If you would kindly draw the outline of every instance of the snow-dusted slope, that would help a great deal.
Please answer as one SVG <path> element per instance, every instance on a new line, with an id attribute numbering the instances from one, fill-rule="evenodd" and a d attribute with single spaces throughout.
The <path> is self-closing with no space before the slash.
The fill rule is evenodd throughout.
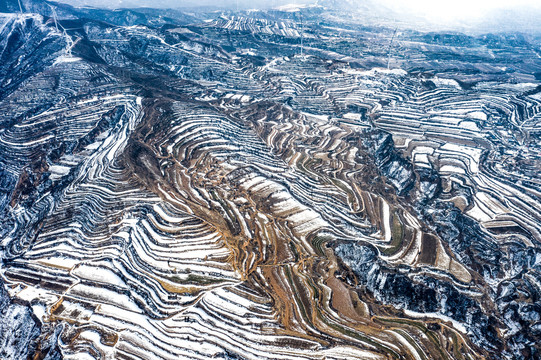
<path id="1" fill-rule="evenodd" d="M 348 13 L 324 13 L 321 8 L 303 8 L 301 13 L 278 10 L 185 15 L 209 20 L 187 26 L 167 19 L 169 12 L 128 10 L 103 14 L 120 26 L 94 20 L 102 10 L 85 10 L 93 16 L 79 18 L 80 11 L 58 5 L 59 19 L 46 3 L 38 2 L 52 13 L 0 15 L 0 213 L 1 275 L 4 288 L 0 288 L 0 353 L 3 358 L 134 359 L 464 359 L 535 358 L 539 354 L 540 198 L 539 176 L 540 64 L 534 40 L 508 35 L 473 37 L 457 34 L 402 32 L 356 23 Z"/>

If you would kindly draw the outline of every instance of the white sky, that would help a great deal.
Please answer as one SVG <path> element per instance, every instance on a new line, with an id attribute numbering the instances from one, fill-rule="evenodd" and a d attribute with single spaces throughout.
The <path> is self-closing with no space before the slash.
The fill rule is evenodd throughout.
<path id="1" fill-rule="evenodd" d="M 374 2 L 384 5 L 396 10 L 406 12 L 428 18 L 435 21 L 443 21 L 445 22 L 461 20 L 465 21 L 479 19 L 491 12 L 497 10 L 532 8 L 537 10 L 541 10 L 541 0 L 401 0 L 374 0 Z"/>

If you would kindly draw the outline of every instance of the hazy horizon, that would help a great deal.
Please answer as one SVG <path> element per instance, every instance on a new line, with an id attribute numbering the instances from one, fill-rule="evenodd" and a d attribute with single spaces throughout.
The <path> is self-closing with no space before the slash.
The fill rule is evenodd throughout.
<path id="1" fill-rule="evenodd" d="M 268 1 L 256 0 L 226 0 L 222 1 L 210 0 L 189 0 L 185 1 L 167 0 L 156 1 L 150 0 L 55 0 L 75 6 L 88 6 L 113 9 L 120 8 L 135 8 L 140 7 L 181 9 L 185 8 L 208 7 L 225 10 L 269 9 L 288 4 L 310 4 L 328 6 L 347 9 L 353 15 L 358 11 L 370 9 L 376 17 L 414 24 L 465 31 L 477 28 L 483 30 L 504 31 L 515 30 L 529 32 L 541 32 L 541 25 L 538 19 L 541 15 L 541 3 L 537 0 L 517 0 L 511 3 L 503 0 L 456 0 L 452 2 L 436 2 L 429 0 L 411 0 L 407 1 L 391 0 L 272 0 Z"/>

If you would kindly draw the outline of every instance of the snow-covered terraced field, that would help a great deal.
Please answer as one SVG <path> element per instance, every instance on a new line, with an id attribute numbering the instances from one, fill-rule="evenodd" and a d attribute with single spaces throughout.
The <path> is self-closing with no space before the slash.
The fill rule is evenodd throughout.
<path id="1" fill-rule="evenodd" d="M 392 29 L 370 27 L 315 7 L 278 9 L 271 11 L 187 14 L 149 9 L 118 11 L 82 9 L 39 1 L 9 2 L 0 15 L 0 224 L 0 357 L 10 359 L 492 359 L 539 358 L 541 335 L 541 154 L 539 124 L 541 116 L 539 41 L 504 37 L 443 37 L 406 30 L 396 37 Z M 515 61 L 514 71 L 504 66 L 510 57 Z"/>

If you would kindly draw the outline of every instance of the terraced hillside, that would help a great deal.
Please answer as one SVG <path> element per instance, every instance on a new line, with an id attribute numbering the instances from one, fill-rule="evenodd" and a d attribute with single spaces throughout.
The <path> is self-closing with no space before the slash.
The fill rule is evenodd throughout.
<path id="1" fill-rule="evenodd" d="M 302 10 L 192 13 L 152 9 L 113 11 L 82 9 L 37 0 L 7 1 L 0 13 L 0 358 L 9 359 L 536 359 L 541 356 L 541 37 L 535 35 L 431 33 L 368 26 L 329 8 L 311 7 Z"/>

